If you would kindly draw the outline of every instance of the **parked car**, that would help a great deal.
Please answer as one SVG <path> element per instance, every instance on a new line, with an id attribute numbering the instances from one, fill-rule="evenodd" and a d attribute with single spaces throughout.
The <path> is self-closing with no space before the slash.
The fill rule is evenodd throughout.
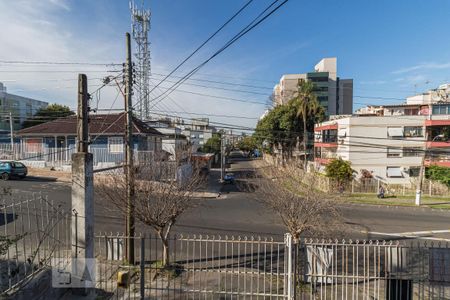
<path id="1" fill-rule="evenodd" d="M 23 163 L 15 161 L 0 161 L 0 173 L 1 179 L 6 180 L 8 180 L 13 177 L 17 177 L 22 179 L 26 177 L 28 172 L 27 168 Z"/>
<path id="2" fill-rule="evenodd" d="M 228 183 L 233 184 L 235 180 L 235 177 L 233 173 L 227 173 L 226 175 L 225 173 L 224 179 L 224 183 Z"/>

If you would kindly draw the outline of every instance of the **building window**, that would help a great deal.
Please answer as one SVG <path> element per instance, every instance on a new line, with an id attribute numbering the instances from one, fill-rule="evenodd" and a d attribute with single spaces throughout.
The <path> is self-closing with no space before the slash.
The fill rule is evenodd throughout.
<path id="1" fill-rule="evenodd" d="M 420 126 L 405 126 L 404 129 L 404 136 L 407 137 L 423 137 L 423 128 Z"/>
<path id="2" fill-rule="evenodd" d="M 420 172 L 420 167 L 410 167 L 409 170 L 409 176 L 412 177 L 418 177 Z"/>
<path id="3" fill-rule="evenodd" d="M 450 105 L 446 104 L 448 105 L 433 105 L 432 110 L 432 114 L 437 115 L 443 115 L 450 114 Z"/>
<path id="4" fill-rule="evenodd" d="M 387 148 L 387 157 L 401 157 L 402 151 L 402 149 L 398 148 Z"/>
<path id="5" fill-rule="evenodd" d="M 403 127 L 388 127 L 387 129 L 387 133 L 389 138 L 400 138 L 404 137 Z"/>
<path id="6" fill-rule="evenodd" d="M 201 133 L 199 136 L 200 139 L 203 139 L 204 137 L 203 133 L 202 135 Z"/>
<path id="7" fill-rule="evenodd" d="M 193 134 L 192 133 L 191 138 L 196 138 L 196 136 L 197 135 Z"/>
<path id="8" fill-rule="evenodd" d="M 408 108 L 404 110 L 404 114 L 407 115 L 418 115 L 419 113 L 419 109 L 417 108 Z"/>
<path id="9" fill-rule="evenodd" d="M 108 137 L 108 148 L 110 153 L 123 153 L 124 150 L 123 137 Z"/>
<path id="10" fill-rule="evenodd" d="M 403 176 L 401 169 L 401 167 L 387 167 L 386 172 L 388 178 L 402 178 Z"/>
<path id="11" fill-rule="evenodd" d="M 42 138 L 28 138 L 26 139 L 25 140 L 25 152 L 28 153 L 38 153 L 42 152 Z"/>
<path id="12" fill-rule="evenodd" d="M 421 156 L 421 150 L 423 150 L 419 147 L 407 147 L 403 148 L 403 157 L 416 157 Z"/>
<path id="13" fill-rule="evenodd" d="M 202 145 L 204 144 L 204 141 L 199 141 L 199 144 Z"/>

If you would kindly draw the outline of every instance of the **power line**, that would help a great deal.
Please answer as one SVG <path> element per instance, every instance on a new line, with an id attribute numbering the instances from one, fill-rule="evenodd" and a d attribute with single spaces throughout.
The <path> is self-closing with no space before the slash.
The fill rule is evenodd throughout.
<path id="1" fill-rule="evenodd" d="M 221 48 L 206 60 L 195 68 L 186 74 L 182 79 L 178 80 L 175 84 L 170 87 L 171 91 L 167 93 L 167 91 L 159 96 L 160 97 L 164 96 L 165 93 L 169 94 L 173 92 L 180 85 L 190 77 L 193 75 L 201 68 L 218 55 L 224 51 L 233 44 L 253 29 L 270 16 L 287 2 L 289 0 L 285 0 L 271 11 L 259 20 L 258 19 L 267 11 L 280 0 L 275 0 L 262 12 L 246 26 L 237 34 L 231 39 Z M 157 103 L 163 100 L 166 97 L 159 99 Z"/>
<path id="2" fill-rule="evenodd" d="M 213 38 L 224 28 L 235 18 L 254 0 L 248 0 L 244 6 L 243 6 L 231 17 L 222 25 L 211 35 L 198 47 L 179 64 L 167 75 L 149 92 L 151 92 L 155 90 L 158 87 L 169 77 L 174 73 L 187 61 L 194 55 L 206 44 Z"/>
<path id="3" fill-rule="evenodd" d="M 34 61 L 14 60 L 0 60 L 0 63 L 7 64 L 11 64 L 32 65 L 80 65 L 101 66 L 120 66 L 123 64 L 119 63 L 101 63 L 81 62 L 67 62 L 47 61 Z"/>

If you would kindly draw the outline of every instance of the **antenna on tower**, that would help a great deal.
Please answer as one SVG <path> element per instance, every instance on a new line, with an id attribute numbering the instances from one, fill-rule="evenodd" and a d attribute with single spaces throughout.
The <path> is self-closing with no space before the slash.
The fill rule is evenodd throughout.
<path id="1" fill-rule="evenodd" d="M 150 44 L 148 38 L 148 33 L 150 29 L 150 18 L 151 14 L 149 9 L 145 10 L 143 1 L 140 9 L 138 9 L 133 0 L 129 2 L 131 12 L 132 30 L 132 35 L 136 45 L 134 56 L 136 57 L 136 76 L 136 89 L 138 101 L 137 114 L 140 119 L 145 120 L 150 119 L 150 113 L 149 109 L 150 105 L 149 84 L 149 78 L 151 73 L 150 56 Z"/>

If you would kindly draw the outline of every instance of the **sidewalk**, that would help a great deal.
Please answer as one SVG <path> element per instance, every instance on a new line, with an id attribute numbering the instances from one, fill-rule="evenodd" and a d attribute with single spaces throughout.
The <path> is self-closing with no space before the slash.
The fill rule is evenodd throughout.
<path id="1" fill-rule="evenodd" d="M 216 169 L 212 168 L 207 178 L 207 183 L 205 188 L 198 192 L 194 193 L 194 197 L 199 198 L 217 198 L 222 188 L 222 184 L 220 181 L 220 169 L 218 168 Z M 219 197 L 222 199 L 227 197 L 223 195 L 222 195 Z"/>

